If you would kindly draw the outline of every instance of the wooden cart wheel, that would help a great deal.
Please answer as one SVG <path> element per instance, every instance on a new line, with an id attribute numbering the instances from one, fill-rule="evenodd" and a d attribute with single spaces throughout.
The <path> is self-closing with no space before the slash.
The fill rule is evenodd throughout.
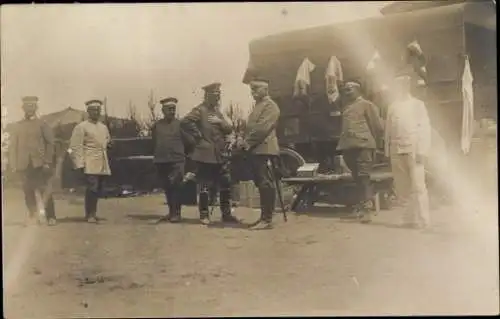
<path id="1" fill-rule="evenodd" d="M 291 149 L 287 148 L 280 148 L 280 156 L 283 172 L 286 177 L 296 176 L 298 168 L 306 163 L 305 159 L 297 152 Z"/>

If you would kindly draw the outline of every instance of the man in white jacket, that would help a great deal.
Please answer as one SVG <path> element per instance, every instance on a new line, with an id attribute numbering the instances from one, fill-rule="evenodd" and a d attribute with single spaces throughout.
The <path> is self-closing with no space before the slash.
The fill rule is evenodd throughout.
<path id="1" fill-rule="evenodd" d="M 394 90 L 395 98 L 389 108 L 387 116 L 385 132 L 385 154 L 390 158 L 396 193 L 398 199 L 405 208 L 404 221 L 404 226 L 413 227 L 427 228 L 430 222 L 428 193 L 426 187 L 424 163 L 428 155 L 431 141 L 431 130 L 429 118 L 424 102 L 413 97 L 410 92 L 411 80 L 409 76 L 400 76 L 395 81 Z"/>

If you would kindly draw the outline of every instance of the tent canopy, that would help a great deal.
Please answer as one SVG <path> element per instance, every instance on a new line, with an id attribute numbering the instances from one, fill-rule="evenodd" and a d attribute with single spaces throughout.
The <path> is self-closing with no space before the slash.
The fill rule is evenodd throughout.
<path id="1" fill-rule="evenodd" d="M 41 117 L 47 124 L 53 128 L 60 125 L 79 123 L 86 118 L 86 112 L 81 110 L 74 109 L 69 107 L 64 110 L 48 114 L 41 116 Z"/>

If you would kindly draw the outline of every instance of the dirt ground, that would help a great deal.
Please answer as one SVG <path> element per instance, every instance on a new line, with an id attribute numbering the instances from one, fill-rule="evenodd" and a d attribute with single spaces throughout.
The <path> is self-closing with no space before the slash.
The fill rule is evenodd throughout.
<path id="1" fill-rule="evenodd" d="M 210 228 L 197 223 L 195 207 L 188 207 L 183 210 L 184 223 L 152 225 L 151 220 L 166 211 L 161 195 L 121 199 L 101 200 L 100 217 L 106 218 L 100 226 L 82 223 L 83 203 L 81 198 L 61 198 L 56 201 L 59 224 L 54 227 L 23 227 L 22 223 L 25 211 L 20 191 L 5 189 L 3 218 L 4 318 L 122 317 L 324 315 L 497 314 L 499 309 L 498 231 L 497 208 L 465 214 L 450 206 L 433 209 L 434 229 L 428 233 L 398 227 L 400 210 L 383 211 L 368 225 L 344 219 L 338 209 L 318 208 L 306 214 L 289 213 L 289 220 L 285 224 L 280 213 L 276 215 L 276 226 L 274 230 L 252 231 L 241 227 L 225 228 L 218 224 Z M 248 224 L 258 218 L 258 211 L 239 207 L 234 213 Z M 215 210 L 213 218 L 218 221 L 219 213 Z"/>

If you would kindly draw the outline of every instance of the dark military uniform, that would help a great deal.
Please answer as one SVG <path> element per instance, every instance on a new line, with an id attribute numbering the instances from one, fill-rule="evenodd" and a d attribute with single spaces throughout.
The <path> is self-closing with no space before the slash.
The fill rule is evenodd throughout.
<path id="1" fill-rule="evenodd" d="M 226 138 L 232 131 L 231 125 L 226 121 L 221 113 L 216 106 L 210 106 L 206 100 L 204 102 L 192 109 L 192 111 L 186 115 L 182 121 L 183 128 L 185 129 L 195 142 L 194 150 L 191 155 L 191 159 L 196 163 L 196 171 L 195 173 L 200 185 L 199 205 L 200 219 L 205 223 L 209 223 L 209 202 L 210 198 L 209 191 L 213 184 L 218 185 L 220 206 L 223 220 L 231 222 L 235 220 L 231 213 L 231 179 L 228 165 L 225 165 L 227 160 L 225 157 L 226 145 Z M 220 83 L 214 83 L 203 88 L 208 95 L 215 91 L 219 93 Z M 219 118 L 221 122 L 217 124 L 210 123 L 209 117 L 215 117 Z"/>
<path id="2" fill-rule="evenodd" d="M 23 187 L 26 204 L 30 218 L 36 217 L 35 212 L 37 212 L 37 202 L 35 192 L 38 191 L 47 198 L 44 208 L 48 221 L 55 220 L 55 209 L 52 194 L 44 194 L 47 189 L 47 183 L 50 176 L 54 157 L 55 145 L 54 136 L 51 128 L 45 122 L 38 118 L 34 117 L 29 119 L 25 119 L 17 123 L 11 135 L 9 150 L 9 164 L 12 169 L 23 174 Z M 38 97 L 24 97 L 23 103 L 37 104 Z"/>
<path id="3" fill-rule="evenodd" d="M 280 110 L 276 103 L 268 96 L 257 102 L 248 118 L 245 134 L 245 141 L 246 147 L 250 154 L 250 163 L 253 174 L 253 181 L 259 191 L 261 211 L 261 216 L 256 225 L 260 222 L 270 224 L 272 220 L 272 216 L 275 208 L 276 192 L 275 182 L 271 166 L 271 161 L 276 161 L 279 155 L 279 147 L 275 128 L 280 115 Z M 267 82 L 260 84 L 267 86 Z M 260 82 L 255 82 L 258 86 Z"/>
<path id="4" fill-rule="evenodd" d="M 371 186 L 370 175 L 373 166 L 374 156 L 374 152 L 383 133 L 383 128 L 380 120 L 378 108 L 372 103 L 360 97 L 359 97 L 343 109 L 342 116 L 342 130 L 337 149 L 342 151 L 344 159 L 351 172 L 357 186 L 358 202 L 362 206 L 373 197 Z"/>
<path id="5" fill-rule="evenodd" d="M 182 181 L 184 173 L 185 159 L 185 137 L 178 119 L 168 119 L 164 118 L 156 122 L 152 128 L 152 138 L 154 161 L 161 181 L 163 186 L 169 210 L 168 219 L 171 221 L 178 221 L 181 216 Z M 163 107 L 176 109 L 177 99 L 173 98 L 167 98 L 160 101 Z"/>

